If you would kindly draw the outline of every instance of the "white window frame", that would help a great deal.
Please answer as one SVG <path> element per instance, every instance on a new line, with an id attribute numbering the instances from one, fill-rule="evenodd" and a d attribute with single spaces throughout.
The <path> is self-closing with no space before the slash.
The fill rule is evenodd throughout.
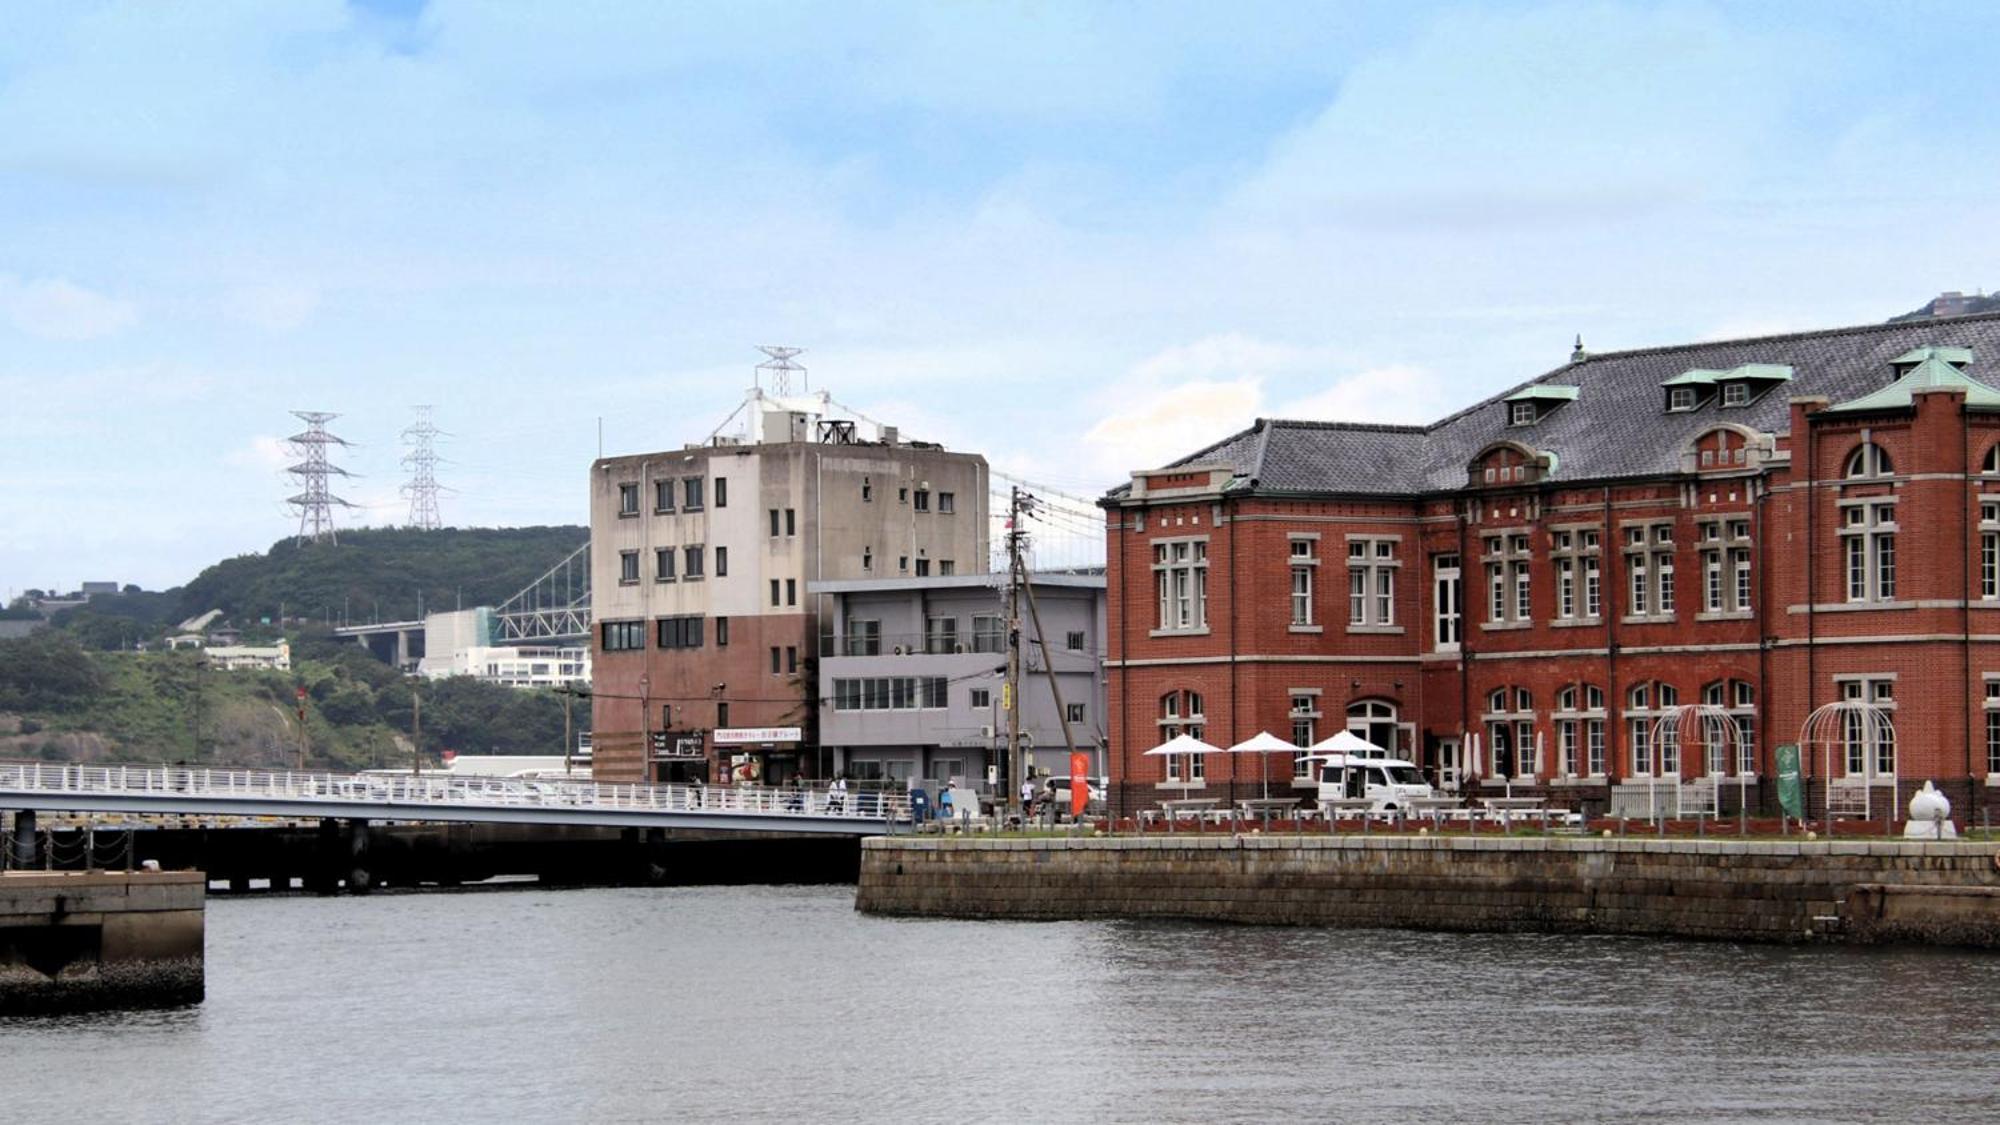
<path id="1" fill-rule="evenodd" d="M 1433 646 L 1435 651 L 1443 652 L 1458 651 L 1462 643 L 1464 618 L 1463 607 L 1463 575 L 1458 554 L 1450 553 L 1432 555 L 1433 579 Z"/>
<path id="2" fill-rule="evenodd" d="M 1158 615 L 1157 633 L 1198 633 L 1207 631 L 1207 609 L 1208 541 L 1205 536 L 1153 540 Z"/>
<path id="3" fill-rule="evenodd" d="M 1347 536 L 1346 540 L 1349 580 L 1349 611 L 1348 628 L 1353 629 L 1392 629 L 1398 627 L 1395 606 L 1395 576 L 1401 564 L 1399 536 Z"/>

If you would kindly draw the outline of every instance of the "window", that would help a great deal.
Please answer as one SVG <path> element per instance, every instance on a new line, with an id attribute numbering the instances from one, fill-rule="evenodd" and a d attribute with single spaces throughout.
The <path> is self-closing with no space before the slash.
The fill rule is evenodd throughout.
<path id="1" fill-rule="evenodd" d="M 1318 695 L 1312 692 L 1295 690 L 1290 696 L 1289 712 L 1292 726 L 1292 743 L 1304 751 L 1318 742 L 1317 723 L 1321 715 Z M 1295 782 L 1312 782 L 1315 778 L 1314 770 L 1315 760 L 1309 753 L 1295 754 L 1293 775 Z"/>
<path id="2" fill-rule="evenodd" d="M 1871 442 L 1863 442 L 1849 455 L 1843 475 L 1848 479 L 1861 479 L 1890 476 L 1894 472 L 1892 462 L 1885 450 L 1880 446 Z"/>
<path id="3" fill-rule="evenodd" d="M 958 637 L 958 622 L 956 617 L 927 617 L 925 621 L 925 653 L 930 654 L 951 654 L 960 648 Z"/>
<path id="4" fill-rule="evenodd" d="M 674 481 L 670 479 L 655 481 L 655 513 L 669 513 L 675 510 L 675 492 Z"/>
<path id="5" fill-rule="evenodd" d="M 618 513 L 621 517 L 636 516 L 639 510 L 639 486 L 635 483 L 621 483 L 618 487 L 619 508 Z"/>
<path id="6" fill-rule="evenodd" d="M 1085 631 L 1079 630 L 1067 631 L 1065 648 L 1071 652 L 1081 652 L 1085 651 L 1086 636 Z"/>
<path id="7" fill-rule="evenodd" d="M 834 710 L 942 710 L 947 706 L 946 677 L 903 677 L 836 678 L 832 681 Z"/>
<path id="8" fill-rule="evenodd" d="M 788 537 L 796 536 L 796 509 L 786 508 L 784 512 L 784 534 Z"/>
<path id="9" fill-rule="evenodd" d="M 1005 631 L 1003 618 L 998 615 L 975 615 L 972 619 L 972 651 L 976 653 L 1000 653 L 1004 651 Z"/>
<path id="10" fill-rule="evenodd" d="M 937 494 L 937 510 L 944 514 L 951 514 L 955 512 L 955 493 L 942 491 Z"/>
<path id="11" fill-rule="evenodd" d="M 1536 420 L 1536 405 L 1532 402 L 1517 402 L 1510 404 L 1509 416 L 1510 425 L 1517 426 L 1526 426 L 1534 424 Z"/>
<path id="12" fill-rule="evenodd" d="M 2000 501 L 1981 501 L 1980 508 L 1980 580 L 1981 598 L 1985 600 L 2000 599 Z"/>
<path id="13" fill-rule="evenodd" d="M 724 546 L 717 546 L 714 553 L 715 573 L 718 577 L 728 576 L 728 548 Z"/>
<path id="14" fill-rule="evenodd" d="M 1596 529 L 1566 529 L 1553 532 L 1551 554 L 1555 562 L 1556 584 L 1556 619 L 1560 621 L 1591 621 L 1598 618 L 1601 610 L 1600 569 L 1601 535 Z"/>
<path id="15" fill-rule="evenodd" d="M 1526 624 L 1530 619 L 1531 606 L 1529 537 L 1525 532 L 1486 536 L 1485 540 L 1489 603 L 1488 626 Z"/>
<path id="16" fill-rule="evenodd" d="M 969 706 L 976 710 L 986 710 L 991 708 L 991 694 L 990 689 L 976 688 L 969 691 Z"/>
<path id="17" fill-rule="evenodd" d="M 853 619 L 849 621 L 846 636 L 846 656 L 875 656 L 881 654 L 881 624 L 879 620 L 867 619 Z"/>
<path id="18" fill-rule="evenodd" d="M 1630 688 L 1625 712 L 1631 763 L 1630 776 L 1679 776 L 1679 737 L 1677 723 L 1656 721 L 1678 705 L 1678 690 L 1666 683 L 1642 682 Z"/>
<path id="19" fill-rule="evenodd" d="M 780 509 L 768 509 L 769 529 L 769 536 L 778 537 L 781 533 L 781 522 L 782 514 Z"/>
<path id="20" fill-rule="evenodd" d="M 657 647 L 661 649 L 691 649 L 703 647 L 703 618 L 698 615 L 687 615 L 661 618 L 656 621 Z"/>
<path id="21" fill-rule="evenodd" d="M 1624 527 L 1628 591 L 1627 617 L 1632 618 L 1668 619 L 1675 613 L 1674 530 L 1670 521 Z"/>
<path id="22" fill-rule="evenodd" d="M 797 579 L 786 578 L 785 581 L 785 604 L 788 606 L 796 606 L 797 602 L 796 591 Z"/>
<path id="23" fill-rule="evenodd" d="M 727 728 L 729 724 L 729 704 L 725 701 L 717 702 L 716 723 L 717 728 Z"/>
<path id="24" fill-rule="evenodd" d="M 614 621 L 601 623 L 602 647 L 604 651 L 626 651 L 643 649 L 645 644 L 643 621 Z"/>
<path id="25" fill-rule="evenodd" d="M 726 616 L 719 616 L 715 619 L 715 638 L 717 647 L 726 647 L 729 643 L 729 627 L 730 619 Z"/>
<path id="26" fill-rule="evenodd" d="M 872 482 L 870 478 L 864 476 L 861 485 L 861 497 L 864 503 L 872 503 L 873 493 Z"/>
<path id="27" fill-rule="evenodd" d="M 914 494 L 913 510 L 926 512 L 930 510 L 930 492 L 926 489 L 917 489 Z"/>
<path id="28" fill-rule="evenodd" d="M 2000 774 L 2000 679 L 1989 675 L 1984 682 L 1984 696 L 1983 700 L 1987 771 L 1989 775 Z"/>
<path id="29" fill-rule="evenodd" d="M 1702 612 L 1706 614 L 1747 615 L 1752 611 L 1750 522 L 1746 519 L 1725 519 L 1704 522 L 1700 529 L 1700 556 L 1702 563 Z"/>
<path id="30" fill-rule="evenodd" d="M 1559 692 L 1555 715 L 1558 751 L 1557 769 L 1565 777 L 1583 776 L 1602 777 L 1605 770 L 1605 695 L 1601 688 L 1590 685 L 1572 685 Z"/>
<path id="31" fill-rule="evenodd" d="M 684 551 L 684 576 L 689 579 L 698 579 L 704 576 L 704 545 L 688 545 Z"/>
<path id="32" fill-rule="evenodd" d="M 1079 724 L 1085 722 L 1085 703 L 1066 703 L 1066 721 L 1073 724 Z"/>
<path id="33" fill-rule="evenodd" d="M 639 579 L 639 554 L 636 550 L 620 551 L 620 584 L 627 584 L 636 583 Z"/>
<path id="34" fill-rule="evenodd" d="M 1290 613 L 1292 626 L 1307 626 L 1313 624 L 1313 574 L 1318 561 L 1314 556 L 1314 541 L 1306 538 L 1296 538 L 1289 541 L 1290 573 Z"/>
<path id="35" fill-rule="evenodd" d="M 1749 385 L 1744 382 L 1733 382 L 1722 385 L 1722 406 L 1727 407 L 1739 407 L 1747 404 L 1750 400 Z"/>
<path id="36" fill-rule="evenodd" d="M 1433 583 L 1434 647 L 1440 651 L 1457 651 L 1461 642 L 1463 613 L 1461 576 L 1458 554 L 1440 554 L 1433 556 Z"/>
<path id="37" fill-rule="evenodd" d="M 1204 700 L 1199 693 L 1191 691 L 1175 691 L 1161 697 L 1159 727 L 1161 742 L 1168 741 L 1182 733 L 1199 740 L 1205 728 Z M 1205 765 L 1203 755 L 1167 755 L 1166 780 L 1170 783 L 1200 784 L 1205 780 Z"/>
<path id="38" fill-rule="evenodd" d="M 786 669 L 788 673 L 796 673 L 798 669 L 798 650 L 796 646 L 786 646 L 785 652 L 786 662 Z"/>
<path id="39" fill-rule="evenodd" d="M 930 559 L 919 557 L 916 562 L 916 569 L 915 574 L 919 577 L 926 577 L 931 575 L 931 563 Z"/>
<path id="40" fill-rule="evenodd" d="M 1840 530 L 1845 560 L 1847 602 L 1893 601 L 1896 596 L 1896 535 L 1895 502 L 1865 501 L 1842 504 L 1843 524 Z"/>
<path id="41" fill-rule="evenodd" d="M 1398 756 L 1400 742 L 1396 708 L 1394 704 L 1379 700 L 1365 700 L 1350 704 L 1346 710 L 1346 730 L 1386 752 L 1388 756 Z"/>
<path id="42" fill-rule="evenodd" d="M 1736 748 L 1734 770 L 1739 776 L 1754 773 L 1755 721 L 1755 688 L 1749 682 L 1738 680 L 1712 682 L 1702 688 L 1703 705 L 1724 708 L 1730 712 L 1730 721 L 1734 728 L 1733 741 Z M 1731 772 L 1726 745 L 1718 738 L 1706 748 L 1707 775 L 1720 777 Z M 1704 721 L 1703 737 L 1705 742 L 1710 738 Z"/>
<path id="43" fill-rule="evenodd" d="M 873 563 L 872 547 L 864 547 L 861 559 L 861 569 L 865 572 L 871 572 Z"/>
<path id="44" fill-rule="evenodd" d="M 1697 402 L 1696 390 L 1691 387 L 1675 387 L 1669 389 L 1669 402 L 1668 409 L 1675 412 L 1688 411 L 1695 409 Z"/>
<path id="45" fill-rule="evenodd" d="M 1988 448 L 1982 460 L 1981 474 L 1989 476 L 2000 475 L 2000 442 Z"/>
<path id="46" fill-rule="evenodd" d="M 1207 540 L 1200 539 L 1156 542 L 1154 546 L 1154 569 L 1158 604 L 1159 629 L 1163 631 L 1190 631 L 1206 629 L 1207 559 Z"/>
<path id="47" fill-rule="evenodd" d="M 656 581 L 666 582 L 675 580 L 676 575 L 676 552 L 674 548 L 669 547 L 656 549 Z"/>
<path id="48" fill-rule="evenodd" d="M 781 584 L 779 579 L 771 579 L 769 582 L 770 605 L 774 607 L 781 605 Z"/>
<path id="49" fill-rule="evenodd" d="M 703 477 L 686 478 L 683 482 L 683 510 L 688 511 L 700 511 L 704 505 L 705 483 Z"/>
<path id="50" fill-rule="evenodd" d="M 779 646 L 771 646 L 769 650 L 770 662 L 770 673 L 776 675 L 780 673 L 781 669 L 781 651 Z"/>
<path id="51" fill-rule="evenodd" d="M 1348 560 L 1350 627 L 1393 627 L 1395 623 L 1394 604 L 1394 577 L 1399 563 L 1396 557 L 1398 540 L 1391 538 L 1348 538 L 1347 543 Z"/>
<path id="52" fill-rule="evenodd" d="M 909 561 L 908 556 L 898 556 L 898 569 L 899 573 L 907 573 L 909 570 Z"/>
<path id="53" fill-rule="evenodd" d="M 1887 724 L 1869 721 L 1862 710 L 1856 709 L 1843 715 L 1842 754 L 1845 774 L 1850 777 L 1894 777 L 1896 770 L 1895 742 L 1892 728 Z M 1885 674 L 1837 678 L 1842 701 L 1870 704 L 1894 717 L 1894 677 Z"/>
<path id="54" fill-rule="evenodd" d="M 715 508 L 723 508 L 727 506 L 727 478 L 717 477 L 714 481 L 713 491 Z"/>
<path id="55" fill-rule="evenodd" d="M 938 561 L 938 574 L 941 576 L 955 576 L 955 561 L 948 559 L 942 559 Z"/>
<path id="56" fill-rule="evenodd" d="M 1500 687 L 1489 693 L 1484 717 L 1489 743 L 1488 775 L 1497 778 L 1531 778 L 1540 772 L 1534 734 L 1535 718 L 1531 692 L 1515 687 Z"/>
<path id="57" fill-rule="evenodd" d="M 908 503 L 908 498 L 909 490 L 907 486 L 899 486 L 898 491 L 898 503 Z"/>

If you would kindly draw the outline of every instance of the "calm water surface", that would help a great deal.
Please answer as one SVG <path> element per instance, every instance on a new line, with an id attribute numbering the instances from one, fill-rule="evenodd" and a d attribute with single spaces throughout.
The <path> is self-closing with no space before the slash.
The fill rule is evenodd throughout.
<path id="1" fill-rule="evenodd" d="M 1438 935 L 1121 923 L 1028 924 L 882 920 L 855 915 L 850 888 L 702 888 L 219 900 L 209 906 L 208 1002 L 187 1010 L 0 1023 L 0 1102 L 14 1121 L 513 1120 L 1391 1121 L 1656 1120 L 2000 1120 L 2000 957 L 1918 951 L 1798 950 L 1605 938 Z"/>

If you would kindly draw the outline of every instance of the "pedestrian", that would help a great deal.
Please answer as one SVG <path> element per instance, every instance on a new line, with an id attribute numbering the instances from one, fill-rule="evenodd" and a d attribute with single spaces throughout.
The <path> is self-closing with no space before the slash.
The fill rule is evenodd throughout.
<path id="1" fill-rule="evenodd" d="M 828 811 L 831 815 L 844 812 L 847 787 L 844 773 L 836 775 L 828 790 Z"/>
<path id="2" fill-rule="evenodd" d="M 1024 778 L 1020 790 L 1022 815 L 1024 820 L 1032 815 L 1036 799 L 1036 787 L 1031 775 Z"/>
<path id="3" fill-rule="evenodd" d="M 938 800 L 938 807 L 940 819 L 949 823 L 955 817 L 955 797 L 950 779 L 945 779 Z"/>

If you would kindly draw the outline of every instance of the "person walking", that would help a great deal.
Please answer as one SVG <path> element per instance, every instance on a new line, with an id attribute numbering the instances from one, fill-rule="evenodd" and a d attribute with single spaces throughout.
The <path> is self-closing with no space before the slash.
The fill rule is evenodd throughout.
<path id="1" fill-rule="evenodd" d="M 1022 782 L 1020 791 L 1021 805 L 1021 814 L 1024 822 L 1033 815 L 1034 808 L 1036 801 L 1036 788 L 1031 772 Z"/>
<path id="2" fill-rule="evenodd" d="M 844 812 L 847 789 L 846 779 L 844 773 L 836 776 L 830 786 L 828 792 L 828 813 L 833 814 L 839 814 Z"/>

